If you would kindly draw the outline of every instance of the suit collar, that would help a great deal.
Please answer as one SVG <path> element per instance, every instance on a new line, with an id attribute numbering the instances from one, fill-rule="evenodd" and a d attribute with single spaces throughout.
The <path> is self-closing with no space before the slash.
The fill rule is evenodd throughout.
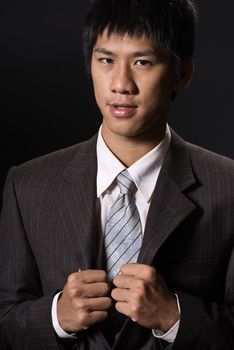
<path id="1" fill-rule="evenodd" d="M 190 153 L 188 145 L 182 138 L 171 129 L 172 137 L 171 146 L 168 153 L 163 165 L 161 177 L 168 175 L 178 187 L 182 191 L 189 188 L 189 187 L 197 182 L 192 167 Z"/>
<path id="2" fill-rule="evenodd" d="M 96 146 L 97 138 L 97 134 L 87 141 L 77 144 L 77 150 L 73 159 L 64 170 L 63 174 L 64 178 L 66 178 L 70 181 L 76 181 L 80 179 L 81 176 L 83 182 L 83 179 L 88 177 L 90 180 L 90 174 L 92 171 L 97 169 Z M 94 173 L 92 179 L 95 178 L 96 181 L 96 173 Z M 86 175 L 89 174 L 89 176 Z"/>

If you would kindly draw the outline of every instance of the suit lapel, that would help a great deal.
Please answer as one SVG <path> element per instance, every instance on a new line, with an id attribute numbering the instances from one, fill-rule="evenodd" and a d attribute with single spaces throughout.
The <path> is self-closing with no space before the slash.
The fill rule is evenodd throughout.
<path id="1" fill-rule="evenodd" d="M 194 204 L 188 200 L 174 187 L 172 182 L 168 180 L 167 186 L 159 185 L 158 187 L 160 191 L 156 197 L 156 194 L 153 201 L 149 212 L 144 236 L 142 248 L 139 257 L 138 261 L 146 264 L 151 265 L 152 262 L 157 252 L 161 246 L 180 223 L 196 208 Z"/>
<path id="2" fill-rule="evenodd" d="M 96 175 L 97 171 L 96 152 L 96 136 L 90 140 L 77 146 L 77 154 L 64 172 L 60 191 L 57 195 L 57 205 L 68 235 L 68 239 L 70 239 L 74 256 L 77 257 L 80 269 L 97 268 L 97 256 L 98 256 L 100 240 L 99 234 L 96 225 Z"/>
<path id="3" fill-rule="evenodd" d="M 180 223 L 194 211 L 196 207 L 184 193 L 188 193 L 190 188 L 196 184 L 196 180 L 194 177 L 189 152 L 184 141 L 172 131 L 172 138 L 171 145 L 161 170 L 155 189 L 153 193 L 152 200 L 147 219 L 142 247 L 138 261 L 142 263 L 151 264 L 156 254 L 160 247 Z"/>

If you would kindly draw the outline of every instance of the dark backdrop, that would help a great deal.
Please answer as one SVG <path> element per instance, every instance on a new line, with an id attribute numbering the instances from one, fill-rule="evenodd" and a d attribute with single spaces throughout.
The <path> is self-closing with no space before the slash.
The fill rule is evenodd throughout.
<path id="1" fill-rule="evenodd" d="M 97 129 L 101 120 L 100 115 L 95 104 L 91 85 L 86 76 L 83 63 L 81 47 L 80 31 L 89 1 L 71 0 L 44 1 L 38 0 L 1 0 L 0 5 L 0 112 L 1 117 L 0 146 L 0 192 L 9 167 L 40 155 L 75 143 L 90 137 Z M 232 105 L 234 98 L 233 78 L 234 74 L 233 12 L 234 8 L 233 1 L 229 0 L 222 3 L 212 0 L 202 0 L 199 5 L 200 16 L 197 39 L 195 59 L 196 68 L 192 83 L 174 102 L 169 119 L 175 130 L 188 140 L 227 156 L 234 157 L 233 124 L 234 126 Z"/>

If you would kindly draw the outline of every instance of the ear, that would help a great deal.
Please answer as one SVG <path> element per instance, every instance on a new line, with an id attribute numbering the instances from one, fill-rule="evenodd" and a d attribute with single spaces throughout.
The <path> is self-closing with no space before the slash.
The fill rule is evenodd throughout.
<path id="1" fill-rule="evenodd" d="M 192 78 L 193 73 L 195 68 L 194 65 L 192 57 L 188 57 L 183 59 L 180 68 L 180 70 L 175 82 L 175 87 L 174 91 L 176 94 L 178 93 L 189 84 Z"/>

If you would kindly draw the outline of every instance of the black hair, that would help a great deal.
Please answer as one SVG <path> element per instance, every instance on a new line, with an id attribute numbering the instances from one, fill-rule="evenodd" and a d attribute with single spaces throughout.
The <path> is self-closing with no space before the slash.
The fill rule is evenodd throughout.
<path id="1" fill-rule="evenodd" d="M 131 36 L 145 36 L 151 39 L 155 47 L 164 59 L 171 59 L 176 69 L 180 68 L 180 63 L 184 58 L 193 56 L 195 36 L 197 13 L 196 7 L 193 0 L 93 0 L 85 21 L 83 29 L 83 48 L 86 67 L 90 72 L 90 67 L 93 48 L 99 35 L 101 35 L 106 28 L 109 36 L 113 33 L 122 35 L 127 34 Z"/>

